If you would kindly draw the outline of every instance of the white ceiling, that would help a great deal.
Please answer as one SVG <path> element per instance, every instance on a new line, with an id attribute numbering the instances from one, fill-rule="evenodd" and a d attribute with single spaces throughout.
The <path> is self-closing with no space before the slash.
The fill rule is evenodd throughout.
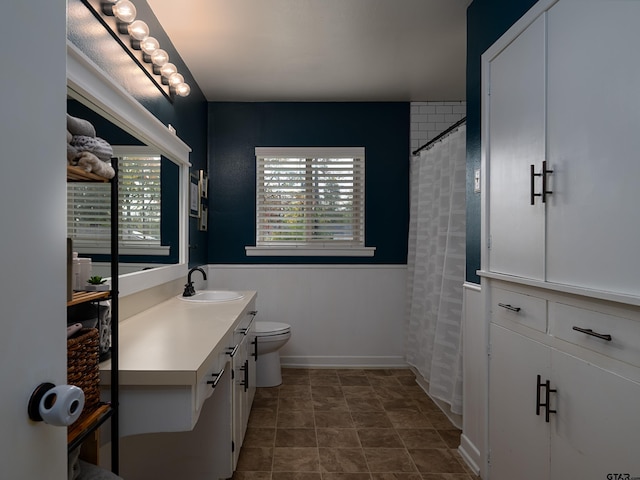
<path id="1" fill-rule="evenodd" d="M 146 0 L 209 101 L 452 101 L 465 99 L 466 9 L 472 0 Z"/>

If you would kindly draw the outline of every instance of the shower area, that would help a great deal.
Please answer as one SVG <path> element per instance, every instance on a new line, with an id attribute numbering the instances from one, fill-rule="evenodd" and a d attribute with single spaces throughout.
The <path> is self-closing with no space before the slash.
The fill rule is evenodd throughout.
<path id="1" fill-rule="evenodd" d="M 413 151 L 410 162 L 410 213 L 406 289 L 405 330 L 405 349 L 406 361 L 413 368 L 420 384 L 449 417 L 456 426 L 462 428 L 462 352 L 463 286 L 465 279 L 465 207 L 466 185 L 466 117 L 462 117 L 439 134 Z"/>

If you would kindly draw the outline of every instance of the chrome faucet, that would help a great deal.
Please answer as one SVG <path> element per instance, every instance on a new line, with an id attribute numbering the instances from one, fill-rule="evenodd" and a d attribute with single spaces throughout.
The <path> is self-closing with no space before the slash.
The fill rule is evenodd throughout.
<path id="1" fill-rule="evenodd" d="M 187 284 L 185 284 L 185 288 L 183 293 L 183 297 L 189 297 L 195 295 L 196 292 L 191 279 L 192 274 L 196 271 L 201 271 L 204 280 L 208 280 L 205 271 L 200 267 L 195 267 L 189 270 L 187 280 Z"/>

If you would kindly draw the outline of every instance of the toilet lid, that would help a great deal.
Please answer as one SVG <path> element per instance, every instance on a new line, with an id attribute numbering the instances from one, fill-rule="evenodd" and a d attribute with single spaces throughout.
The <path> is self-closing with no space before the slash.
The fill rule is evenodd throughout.
<path id="1" fill-rule="evenodd" d="M 290 331 L 290 325 L 281 322 L 257 321 L 255 324 L 255 334 L 264 336 L 269 335 L 274 335 L 286 333 Z"/>

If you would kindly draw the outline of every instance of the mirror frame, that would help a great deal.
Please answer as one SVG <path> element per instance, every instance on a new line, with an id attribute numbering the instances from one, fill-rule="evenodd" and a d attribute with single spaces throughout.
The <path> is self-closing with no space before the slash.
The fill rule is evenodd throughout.
<path id="1" fill-rule="evenodd" d="M 158 149 L 162 155 L 171 160 L 179 166 L 180 203 L 179 208 L 179 263 L 142 271 L 119 275 L 119 297 L 127 296 L 184 277 L 188 270 L 188 253 L 187 184 L 189 176 L 189 155 L 191 148 L 172 132 L 121 86 L 114 81 L 76 46 L 67 39 L 67 88 L 70 95 L 127 132 L 150 146 Z"/>

